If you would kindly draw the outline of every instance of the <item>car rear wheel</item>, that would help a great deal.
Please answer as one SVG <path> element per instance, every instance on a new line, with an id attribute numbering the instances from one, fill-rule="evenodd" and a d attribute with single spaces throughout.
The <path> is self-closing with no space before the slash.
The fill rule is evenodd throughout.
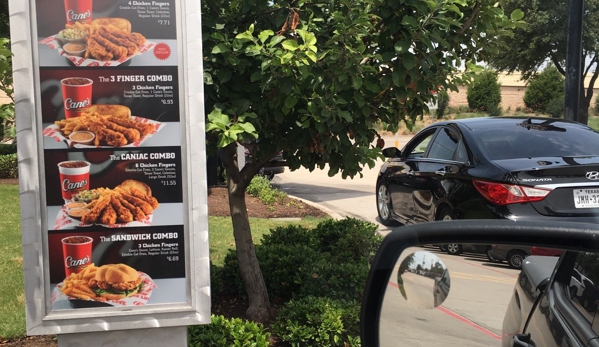
<path id="1" fill-rule="evenodd" d="M 448 254 L 454 255 L 458 255 L 462 253 L 462 245 L 460 244 L 455 243 L 451 243 L 446 245 L 445 246 Z"/>
<path id="2" fill-rule="evenodd" d="M 377 210 L 380 221 L 382 225 L 389 226 L 395 225 L 398 223 L 391 218 L 392 205 L 390 195 L 386 185 L 381 179 L 377 183 L 376 193 L 377 205 Z"/>
<path id="3" fill-rule="evenodd" d="M 521 269 L 525 256 L 526 258 L 526 253 L 525 253 L 521 251 L 513 250 L 507 253 L 507 260 L 509 267 L 516 269 Z"/>
<path id="4" fill-rule="evenodd" d="M 447 252 L 449 254 L 453 255 L 457 255 L 461 254 L 463 250 L 461 244 L 452 243 L 450 244 L 443 245 L 443 247 Z M 446 221 L 450 221 L 455 219 L 453 214 L 451 210 L 447 207 L 442 209 L 438 215 L 438 216 L 437 220 Z"/>

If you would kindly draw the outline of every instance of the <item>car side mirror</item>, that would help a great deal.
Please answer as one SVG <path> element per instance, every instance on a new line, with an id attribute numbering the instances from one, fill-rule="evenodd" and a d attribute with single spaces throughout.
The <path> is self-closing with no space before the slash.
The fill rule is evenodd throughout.
<path id="1" fill-rule="evenodd" d="M 536 302 L 539 296 L 551 283 L 550 279 L 561 262 L 572 261 L 580 252 L 597 252 L 599 246 L 597 225 L 584 223 L 494 220 L 456 220 L 425 223 L 396 228 L 384 238 L 372 261 L 363 296 L 360 320 L 362 346 L 409 346 L 421 344 L 429 346 L 467 345 L 478 346 L 498 345 L 502 339 L 502 324 L 509 305 L 519 305 L 526 300 Z M 509 268 L 507 264 L 488 262 L 484 255 L 471 254 L 465 257 L 448 255 L 432 245 L 446 245 L 451 243 L 488 245 L 495 244 L 512 244 L 530 247 L 534 246 L 563 249 L 562 256 L 532 256 L 525 259 L 522 271 Z M 527 290 L 522 293 L 514 293 L 516 283 Z M 527 315 L 515 322 L 515 326 L 524 326 Z M 474 312 L 480 313 L 481 321 L 469 317 Z M 522 332 L 515 328 L 512 340 Z M 577 289 L 570 283 L 570 290 L 574 296 Z M 537 305 L 548 305 L 542 299 Z M 447 279 L 440 283 L 446 271 Z M 579 295 L 585 296 L 581 286 Z M 478 296 L 487 298 L 482 303 Z M 414 255 L 420 252 L 430 255 Z M 437 263 L 445 264 L 441 268 Z"/>
<path id="2" fill-rule="evenodd" d="M 397 158 L 401 157 L 401 150 L 395 147 L 389 147 L 382 150 L 383 155 L 387 158 Z"/>

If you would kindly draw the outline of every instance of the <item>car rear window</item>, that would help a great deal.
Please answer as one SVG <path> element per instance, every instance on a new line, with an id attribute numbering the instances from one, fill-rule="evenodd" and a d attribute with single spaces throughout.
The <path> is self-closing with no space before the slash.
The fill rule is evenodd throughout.
<path id="1" fill-rule="evenodd" d="M 528 126 L 491 127 L 488 129 L 471 132 L 482 151 L 486 153 L 491 160 L 546 157 L 599 156 L 599 133 L 585 128 L 566 125 L 562 127 L 534 125 Z"/>

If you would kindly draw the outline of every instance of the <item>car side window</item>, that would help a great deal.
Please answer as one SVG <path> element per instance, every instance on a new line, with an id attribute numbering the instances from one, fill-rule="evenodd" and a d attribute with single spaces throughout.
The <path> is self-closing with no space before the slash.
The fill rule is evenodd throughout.
<path id="1" fill-rule="evenodd" d="M 576 309 L 591 323 L 598 307 L 599 301 L 599 253 L 579 252 L 576 258 L 569 285 L 570 297 Z"/>
<path id="2" fill-rule="evenodd" d="M 423 156 L 426 151 L 429 144 L 435 133 L 435 130 L 431 130 L 428 134 L 423 136 L 421 140 L 415 143 L 410 145 L 410 147 L 406 148 L 406 153 L 408 153 L 408 158 L 419 158 Z"/>
<path id="3" fill-rule="evenodd" d="M 453 160 L 457 149 L 458 148 L 459 138 L 454 132 L 447 128 L 443 128 L 443 129 L 439 131 L 432 144 L 427 157 L 430 158 L 448 160 Z"/>

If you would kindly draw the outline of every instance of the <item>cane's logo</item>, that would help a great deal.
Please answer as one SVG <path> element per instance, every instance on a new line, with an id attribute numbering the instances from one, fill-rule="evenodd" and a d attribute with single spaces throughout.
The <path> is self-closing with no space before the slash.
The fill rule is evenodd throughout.
<path id="1" fill-rule="evenodd" d="M 67 192 L 73 190 L 80 190 L 85 188 L 88 184 L 88 180 L 85 178 L 80 181 L 72 182 L 67 178 L 65 178 L 62 182 L 62 187 L 63 191 Z"/>
<path id="2" fill-rule="evenodd" d="M 599 172 L 595 171 L 591 171 L 586 173 L 586 178 L 590 180 L 598 180 L 599 178 Z"/>
<path id="3" fill-rule="evenodd" d="M 67 20 L 71 22 L 80 21 L 84 21 L 91 17 L 91 11 L 87 11 L 83 13 L 77 13 L 73 10 L 68 10 L 66 14 L 67 16 Z"/>
<path id="4" fill-rule="evenodd" d="M 65 267 L 68 269 L 75 267 L 81 267 L 86 265 L 90 263 L 90 257 L 88 256 L 82 259 L 75 259 L 71 256 L 67 256 L 65 259 Z"/>
<path id="5" fill-rule="evenodd" d="M 84 99 L 86 100 L 79 101 L 75 101 L 71 98 L 67 98 L 64 102 L 64 106 L 66 110 L 77 109 L 85 108 L 91 105 L 91 102 L 89 98 Z"/>

